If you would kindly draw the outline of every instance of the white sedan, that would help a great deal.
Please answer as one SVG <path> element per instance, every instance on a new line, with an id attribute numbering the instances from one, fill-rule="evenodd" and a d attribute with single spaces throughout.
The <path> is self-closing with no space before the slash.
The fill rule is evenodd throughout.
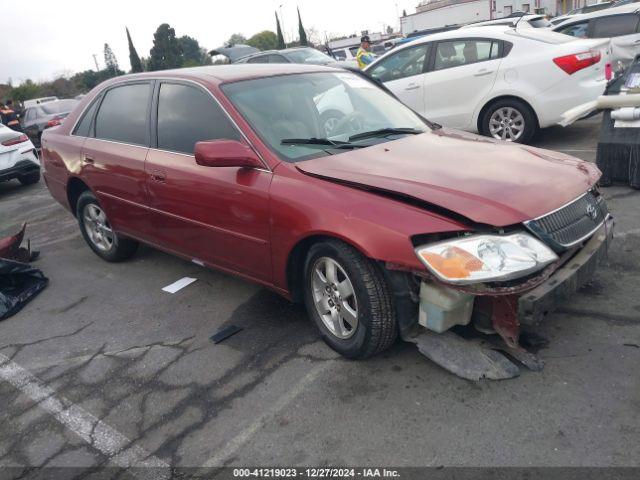
<path id="1" fill-rule="evenodd" d="M 40 178 L 40 163 L 38 159 L 34 145 L 25 134 L 13 130 L 1 124 L 0 125 L 0 181 L 6 181 L 14 179 L 18 179 L 23 185 L 27 185 L 37 183 Z"/>
<path id="2" fill-rule="evenodd" d="M 487 26 L 449 31 L 420 38 L 378 59 L 366 69 L 366 74 L 383 83 L 404 103 L 427 118 L 445 126 L 480 133 L 508 141 L 528 143 L 538 130 L 558 123 L 563 113 L 574 107 L 595 99 L 604 92 L 607 83 L 605 66 L 609 61 L 610 49 L 608 40 L 576 39 L 544 29 L 517 29 L 501 26 Z"/>

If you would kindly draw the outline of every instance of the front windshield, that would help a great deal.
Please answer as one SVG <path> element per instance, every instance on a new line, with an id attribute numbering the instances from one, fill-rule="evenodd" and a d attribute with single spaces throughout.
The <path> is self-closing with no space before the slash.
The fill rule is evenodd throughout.
<path id="1" fill-rule="evenodd" d="M 269 147 L 286 161 L 296 161 L 343 152 L 344 150 L 333 149 L 330 145 L 342 143 L 341 148 L 363 147 L 397 138 L 408 133 L 391 133 L 387 129 L 406 129 L 419 134 L 429 129 L 424 121 L 410 109 L 372 83 L 354 74 L 344 71 L 288 75 L 241 81 L 223 86 L 225 94 Z M 329 145 L 289 144 L 282 142 L 293 139 L 322 140 Z M 359 136 L 383 129 L 387 132 L 355 140 Z"/>
<path id="2" fill-rule="evenodd" d="M 336 61 L 324 53 L 312 48 L 303 48 L 305 49 L 300 49 L 283 52 L 293 63 L 321 64 L 325 64 L 330 63 Z"/>
<path id="3" fill-rule="evenodd" d="M 66 113 L 72 110 L 78 103 L 78 101 L 69 99 L 70 100 L 62 100 L 44 103 L 39 106 L 46 114 L 51 114 Z"/>

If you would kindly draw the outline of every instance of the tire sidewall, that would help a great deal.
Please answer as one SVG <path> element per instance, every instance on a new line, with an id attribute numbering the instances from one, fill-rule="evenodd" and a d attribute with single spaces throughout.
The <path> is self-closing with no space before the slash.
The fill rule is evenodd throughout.
<path id="1" fill-rule="evenodd" d="M 309 315 L 317 326 L 325 342 L 342 355 L 348 358 L 358 358 L 364 354 L 371 336 L 371 328 L 370 321 L 372 309 L 368 293 L 364 285 L 361 272 L 359 272 L 356 265 L 331 243 L 321 243 L 313 246 L 308 253 L 304 274 L 304 297 L 305 305 Z M 338 262 L 349 278 L 353 286 L 356 297 L 358 313 L 358 323 L 355 333 L 347 339 L 339 339 L 328 330 L 316 309 L 312 291 L 312 284 L 313 266 L 320 257 L 328 257 Z"/>
<path id="2" fill-rule="evenodd" d="M 530 108 L 522 102 L 517 100 L 500 100 L 490 106 L 485 113 L 482 119 L 482 126 L 483 134 L 491 138 L 495 138 L 490 134 L 489 124 L 489 120 L 496 110 L 501 108 L 510 107 L 518 111 L 523 116 L 525 123 L 525 130 L 520 138 L 512 143 L 527 144 L 532 140 L 538 129 L 537 122 L 534 114 Z"/>

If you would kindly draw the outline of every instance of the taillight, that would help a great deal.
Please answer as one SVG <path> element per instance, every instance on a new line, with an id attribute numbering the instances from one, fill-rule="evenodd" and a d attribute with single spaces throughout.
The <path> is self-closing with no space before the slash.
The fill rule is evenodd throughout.
<path id="1" fill-rule="evenodd" d="M 29 140 L 28 136 L 23 134 L 23 135 L 18 136 L 8 140 L 3 141 L 2 144 L 4 146 L 10 146 L 18 144 L 25 142 Z"/>
<path id="2" fill-rule="evenodd" d="M 56 126 L 62 125 L 64 117 L 57 117 L 53 119 L 48 121 L 45 128 L 48 128 Z"/>
<path id="3" fill-rule="evenodd" d="M 598 63 L 601 59 L 601 51 L 589 51 L 581 53 L 564 56 L 553 59 L 554 63 L 569 75 L 588 67 Z"/>

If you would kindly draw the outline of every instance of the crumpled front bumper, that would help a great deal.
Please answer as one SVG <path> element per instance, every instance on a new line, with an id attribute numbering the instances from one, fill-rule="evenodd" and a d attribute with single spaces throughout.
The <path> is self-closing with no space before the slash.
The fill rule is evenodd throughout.
<path id="1" fill-rule="evenodd" d="M 570 296 L 591 280 L 599 264 L 606 258 L 609 245 L 613 237 L 614 222 L 612 217 L 608 217 L 602 226 L 583 247 L 579 252 L 557 270 L 544 282 L 532 290 L 525 293 L 518 299 L 518 320 L 521 325 L 535 325 L 540 323 L 547 314 L 568 300 Z"/>

